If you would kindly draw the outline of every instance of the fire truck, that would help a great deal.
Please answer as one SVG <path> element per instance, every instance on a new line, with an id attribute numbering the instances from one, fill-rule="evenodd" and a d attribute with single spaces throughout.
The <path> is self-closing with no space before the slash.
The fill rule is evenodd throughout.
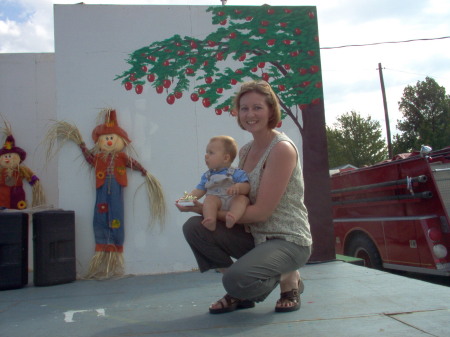
<path id="1" fill-rule="evenodd" d="M 435 151 L 426 146 L 422 146 L 422 151 L 396 156 L 391 160 L 370 166 L 339 172 L 331 175 L 331 191 L 336 254 L 361 258 L 367 267 L 443 276 L 450 276 L 450 147 Z"/>

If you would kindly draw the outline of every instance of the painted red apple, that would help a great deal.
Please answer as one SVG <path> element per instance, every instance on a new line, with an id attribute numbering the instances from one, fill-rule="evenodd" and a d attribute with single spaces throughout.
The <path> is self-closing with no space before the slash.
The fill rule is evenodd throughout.
<path id="1" fill-rule="evenodd" d="M 193 49 L 197 49 L 197 43 L 195 41 L 191 41 L 190 44 L 191 48 Z"/>
<path id="2" fill-rule="evenodd" d="M 267 45 L 269 46 L 273 46 L 275 44 L 276 40 L 274 39 L 270 39 L 267 41 Z"/>
<path id="3" fill-rule="evenodd" d="M 234 10 L 235 14 L 240 14 L 243 12 L 240 10 L 236 9 Z"/>
<path id="4" fill-rule="evenodd" d="M 220 11 L 216 14 L 219 16 L 222 16 L 226 14 L 222 11 Z"/>
<path id="5" fill-rule="evenodd" d="M 302 81 L 302 86 L 305 87 L 309 86 L 311 82 L 309 81 L 304 81 L 303 83 Z"/>
<path id="6" fill-rule="evenodd" d="M 129 91 L 130 90 L 131 90 L 133 86 L 131 82 L 126 82 L 124 86 L 125 86 L 125 89 Z"/>
<path id="7" fill-rule="evenodd" d="M 267 82 L 268 81 L 270 77 L 269 74 L 265 73 L 262 74 L 262 79 Z"/>
<path id="8" fill-rule="evenodd" d="M 205 81 L 207 84 L 211 84 L 213 81 L 212 77 L 207 77 L 206 76 Z"/>
<path id="9" fill-rule="evenodd" d="M 315 98 L 317 99 L 314 99 L 310 102 L 315 105 L 320 104 L 321 100 L 320 102 L 320 98 Z"/>
<path id="10" fill-rule="evenodd" d="M 228 111 L 229 110 L 229 106 L 228 105 L 224 107 L 223 110 L 224 111 Z"/>
<path id="11" fill-rule="evenodd" d="M 252 16 L 248 16 L 244 19 L 246 19 L 246 21 L 250 21 L 254 19 L 253 18 Z"/>
<path id="12" fill-rule="evenodd" d="M 170 65 L 170 61 L 168 60 L 167 60 L 163 62 L 164 67 L 165 66 L 169 66 Z"/>
<path id="13" fill-rule="evenodd" d="M 243 61 L 246 59 L 246 53 L 245 53 L 241 55 L 238 60 L 242 62 Z"/>
<path id="14" fill-rule="evenodd" d="M 237 84 L 237 80 L 235 79 L 231 79 L 230 82 L 232 85 L 236 85 Z"/>
<path id="15" fill-rule="evenodd" d="M 221 115 L 222 114 L 222 110 L 220 109 L 215 109 L 216 116 L 217 115 Z"/>
<path id="16" fill-rule="evenodd" d="M 300 104 L 298 105 L 300 109 L 300 110 L 305 111 L 307 109 L 308 105 L 306 104 Z"/>
<path id="17" fill-rule="evenodd" d="M 313 73 L 315 73 L 319 71 L 319 67 L 316 65 L 312 65 L 310 68 L 310 72 Z"/>
<path id="18" fill-rule="evenodd" d="M 203 66 L 207 67 L 206 66 L 208 65 L 208 61 L 206 59 L 203 63 Z"/>
<path id="19" fill-rule="evenodd" d="M 154 82 L 156 77 L 155 78 L 155 74 L 148 74 L 147 76 L 147 80 L 150 82 Z"/>
<path id="20" fill-rule="evenodd" d="M 236 37 L 236 33 L 235 32 L 231 32 L 228 37 L 231 39 L 237 38 Z"/>
<path id="21" fill-rule="evenodd" d="M 284 67 L 286 70 L 290 70 L 291 68 L 290 64 L 285 64 Z"/>
<path id="22" fill-rule="evenodd" d="M 223 54 L 224 53 L 220 52 L 216 54 L 216 59 L 220 61 L 221 60 L 223 60 Z"/>
<path id="23" fill-rule="evenodd" d="M 281 21 L 280 26 L 284 28 L 287 27 L 287 23 L 286 22 L 282 22 Z"/>
<path id="24" fill-rule="evenodd" d="M 162 87 L 164 86 L 160 85 L 156 87 L 156 91 L 159 95 L 160 94 L 162 93 L 164 88 Z"/>
<path id="25" fill-rule="evenodd" d="M 264 68 L 265 66 L 265 62 L 261 62 L 259 63 L 258 64 L 259 69 L 260 68 Z"/>
<path id="26" fill-rule="evenodd" d="M 302 31 L 300 28 L 295 28 L 294 33 L 294 34 L 299 35 L 303 32 Z"/>
<path id="27" fill-rule="evenodd" d="M 204 98 L 202 101 L 203 106 L 205 107 L 209 107 L 211 104 L 210 99 L 208 98 Z"/>
<path id="28" fill-rule="evenodd" d="M 194 70 L 192 68 L 188 67 L 187 69 L 186 67 L 185 73 L 189 75 L 193 74 L 194 72 Z"/>
<path id="29" fill-rule="evenodd" d="M 275 10 L 273 9 L 268 9 L 267 12 L 270 16 L 271 15 L 275 13 Z"/>
<path id="30" fill-rule="evenodd" d="M 315 87 L 318 88 L 322 88 L 322 82 L 317 82 L 316 84 L 315 82 Z"/>
<path id="31" fill-rule="evenodd" d="M 227 24 L 227 20 L 226 19 L 222 21 L 221 20 L 220 25 L 226 25 Z"/>
<path id="32" fill-rule="evenodd" d="M 290 9 L 284 9 L 284 12 L 287 14 L 291 13 L 293 11 Z"/>
<path id="33" fill-rule="evenodd" d="M 174 104 L 175 100 L 175 96 L 171 94 L 172 95 L 169 95 L 166 99 L 167 103 L 171 105 Z"/>
<path id="34" fill-rule="evenodd" d="M 147 72 L 148 69 L 147 66 L 143 65 L 141 68 L 141 69 L 143 72 Z"/>
<path id="35" fill-rule="evenodd" d="M 191 100 L 195 102 L 199 100 L 199 98 L 198 94 L 194 93 L 193 92 L 190 96 Z"/>
<path id="36" fill-rule="evenodd" d="M 286 89 L 284 85 L 280 84 L 279 86 L 278 84 L 278 88 L 280 91 L 284 91 Z"/>
<path id="37" fill-rule="evenodd" d="M 241 69 L 237 69 L 236 68 L 235 73 L 240 74 L 244 73 L 243 72 Z"/>
<path id="38" fill-rule="evenodd" d="M 204 92 L 206 92 L 204 88 L 200 88 L 198 91 L 199 94 L 202 95 L 206 93 Z"/>
<path id="39" fill-rule="evenodd" d="M 183 95 L 182 92 L 178 91 L 177 90 L 174 94 L 174 95 L 176 99 L 180 99 L 182 96 Z"/>
<path id="40" fill-rule="evenodd" d="M 198 61 L 197 60 L 195 57 L 191 57 L 190 56 L 189 61 L 191 64 L 194 64 Z"/>
<path id="41" fill-rule="evenodd" d="M 185 53 L 185 51 L 181 50 L 177 52 L 178 57 L 179 56 L 183 56 Z"/>
<path id="42" fill-rule="evenodd" d="M 311 50 L 306 53 L 310 56 L 314 56 L 315 54 L 315 52 Z"/>
<path id="43" fill-rule="evenodd" d="M 152 55 L 151 55 L 146 58 L 152 61 L 156 61 L 156 57 Z"/>
<path id="44" fill-rule="evenodd" d="M 269 21 L 265 20 L 263 20 L 262 22 L 261 20 L 261 25 L 264 26 L 268 26 L 269 25 Z"/>
<path id="45" fill-rule="evenodd" d="M 259 70 L 257 69 L 259 68 L 255 67 L 251 69 L 252 72 L 256 72 Z"/>
<path id="46" fill-rule="evenodd" d="M 312 12 L 309 12 L 308 15 L 310 18 L 314 18 L 315 16 L 316 15 Z"/>
<path id="47" fill-rule="evenodd" d="M 260 34 L 265 34 L 267 30 L 263 28 L 259 28 L 259 30 L 258 30 Z"/>
<path id="48" fill-rule="evenodd" d="M 287 45 L 290 45 L 291 44 L 291 40 L 286 40 L 288 39 L 284 40 L 283 39 L 283 43 Z"/>
<path id="49" fill-rule="evenodd" d="M 165 88 L 169 88 L 171 84 L 171 81 L 167 79 L 166 78 L 163 82 L 163 87 Z"/>
<path id="50" fill-rule="evenodd" d="M 136 81 L 136 78 L 134 73 L 132 73 L 131 75 L 130 73 L 129 80 L 132 81 Z"/>
<path id="51" fill-rule="evenodd" d="M 136 84 L 135 91 L 137 94 L 141 94 L 143 91 L 143 86 L 140 84 L 138 84 L 137 86 Z"/>
<path id="52" fill-rule="evenodd" d="M 223 88 L 220 88 L 220 87 L 216 89 L 216 91 L 218 94 L 222 94 L 223 92 Z"/>
<path id="53" fill-rule="evenodd" d="M 303 75 L 307 74 L 308 72 L 309 71 L 305 68 L 300 68 L 299 71 L 300 74 Z"/>
<path id="54" fill-rule="evenodd" d="M 211 40 L 210 40 L 207 42 L 208 46 L 212 47 L 216 46 L 216 42 Z"/>
<path id="55" fill-rule="evenodd" d="M 293 57 L 295 57 L 299 55 L 301 53 L 298 51 L 294 51 L 290 52 L 290 55 Z"/>

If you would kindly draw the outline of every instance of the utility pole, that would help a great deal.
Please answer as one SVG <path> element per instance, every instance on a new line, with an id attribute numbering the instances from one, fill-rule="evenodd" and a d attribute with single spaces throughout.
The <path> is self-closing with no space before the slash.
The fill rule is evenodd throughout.
<path id="1" fill-rule="evenodd" d="M 393 157 L 392 148 L 391 138 L 390 127 L 388 111 L 386 97 L 384 82 L 381 63 L 379 63 L 378 66 L 379 73 L 381 86 L 383 100 L 385 116 L 386 128 L 387 138 L 388 150 L 388 154 L 390 159 Z"/>

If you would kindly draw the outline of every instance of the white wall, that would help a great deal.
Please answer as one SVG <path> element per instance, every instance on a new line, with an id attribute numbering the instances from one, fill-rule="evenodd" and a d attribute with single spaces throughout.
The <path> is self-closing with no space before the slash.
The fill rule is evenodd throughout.
<path id="1" fill-rule="evenodd" d="M 178 212 L 173 203 L 182 193 L 193 188 L 206 168 L 203 161 L 205 145 L 210 137 L 220 134 L 228 134 L 236 138 L 241 146 L 251 138 L 238 127 L 234 118 L 226 114 L 217 117 L 212 109 L 205 109 L 200 102 L 194 103 L 186 95 L 171 106 L 166 103 L 165 97 L 146 87 L 142 96 L 125 91 L 119 82 L 112 79 L 129 67 L 125 60 L 132 51 L 176 34 L 200 37 L 206 36 L 213 28 L 210 15 L 203 6 L 113 6 L 55 5 L 55 36 L 57 103 L 57 119 L 73 122 L 81 131 L 88 147 L 92 147 L 91 131 L 97 125 L 96 118 L 100 108 L 111 107 L 117 110 L 119 123 L 129 134 L 141 164 L 160 180 L 166 194 L 169 212 L 165 230 L 161 232 L 148 229 L 149 212 L 144 188 L 137 189 L 144 181 L 139 173 L 129 171 L 129 186 L 125 189 L 126 201 L 125 208 L 126 216 L 124 254 L 127 273 L 137 274 L 158 273 L 189 270 L 196 267 L 194 258 L 182 235 L 181 226 L 190 215 Z M 79 271 L 85 271 L 94 249 L 92 222 L 95 193 L 93 174 L 84 163 L 79 150 L 75 145 L 69 143 L 59 155 L 59 166 L 60 208 L 76 210 L 77 257 L 79 262 Z M 299 137 L 298 130 L 286 120 L 282 130 L 298 141 Z"/>
<path id="2" fill-rule="evenodd" d="M 190 214 L 178 212 L 173 203 L 182 193 L 193 188 L 206 168 L 203 160 L 206 143 L 210 137 L 220 134 L 230 134 L 242 145 L 250 140 L 250 136 L 239 128 L 234 118 L 225 113 L 218 117 L 212 109 L 205 109 L 200 102 L 193 103 L 186 94 L 171 107 L 165 102 L 165 97 L 146 87 L 143 94 L 139 95 L 126 91 L 114 77 L 129 68 L 126 62 L 129 53 L 156 40 L 163 40 L 175 34 L 204 37 L 214 28 L 206 6 L 118 6 L 86 5 L 55 5 L 55 54 L 0 54 L 0 111 L 12 125 L 16 143 L 27 151 L 28 157 L 24 163 L 35 171 L 43 184 L 49 203 L 55 207 L 76 211 L 76 238 L 77 272 L 83 276 L 94 252 L 94 241 L 92 223 L 95 198 L 95 184 L 93 172 L 85 162 L 78 147 L 71 143 L 66 144 L 52 162 L 45 164 L 45 149 L 42 144 L 50 120 L 59 120 L 74 123 L 81 132 L 88 147 L 94 146 L 90 133 L 97 124 L 97 115 L 101 108 L 109 107 L 117 109 L 120 126 L 128 132 L 141 164 L 160 180 L 165 192 L 169 211 L 165 229 L 149 228 L 150 213 L 142 175 L 129 171 L 129 185 L 125 191 L 125 237 L 124 252 L 126 273 L 135 274 L 160 273 L 191 270 L 196 264 L 190 249 L 184 240 L 181 227 Z M 297 128 L 290 119 L 285 119 L 281 130 L 293 138 L 301 151 L 300 136 Z"/>
<path id="3" fill-rule="evenodd" d="M 41 181 L 46 197 L 48 206 L 58 207 L 58 192 L 57 161 L 46 162 L 46 151 L 43 145 L 45 134 L 49 121 L 56 119 L 55 100 L 55 79 L 54 56 L 53 52 L 44 54 L 0 54 L 0 112 L 4 119 L 10 123 L 16 145 L 27 151 L 27 156 L 23 164 L 31 168 Z M 32 226 L 30 217 L 29 236 L 29 269 L 33 269 Z M 24 187 L 29 205 L 31 205 L 32 193 L 30 186 L 24 181 Z M 0 140 L 3 147 L 5 138 L 2 133 Z M 0 127 L 4 127 L 3 120 Z"/>

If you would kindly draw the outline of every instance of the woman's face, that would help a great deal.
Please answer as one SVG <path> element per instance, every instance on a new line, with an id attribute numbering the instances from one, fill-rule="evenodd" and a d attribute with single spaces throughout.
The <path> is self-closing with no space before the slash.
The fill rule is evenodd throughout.
<path id="1" fill-rule="evenodd" d="M 242 126 L 248 131 L 253 133 L 262 130 L 268 130 L 268 123 L 273 114 L 270 108 L 266 102 L 265 96 L 256 92 L 250 92 L 243 95 L 240 99 L 240 108 L 238 113 L 238 117 Z"/>
<path id="2" fill-rule="evenodd" d="M 20 162 L 20 157 L 18 154 L 14 153 L 8 153 L 0 156 L 0 166 L 4 168 L 13 168 L 19 166 Z"/>
<path id="3" fill-rule="evenodd" d="M 118 152 L 122 151 L 125 146 L 123 139 L 116 134 L 107 134 L 99 136 L 98 142 L 98 146 L 102 152 Z"/>

